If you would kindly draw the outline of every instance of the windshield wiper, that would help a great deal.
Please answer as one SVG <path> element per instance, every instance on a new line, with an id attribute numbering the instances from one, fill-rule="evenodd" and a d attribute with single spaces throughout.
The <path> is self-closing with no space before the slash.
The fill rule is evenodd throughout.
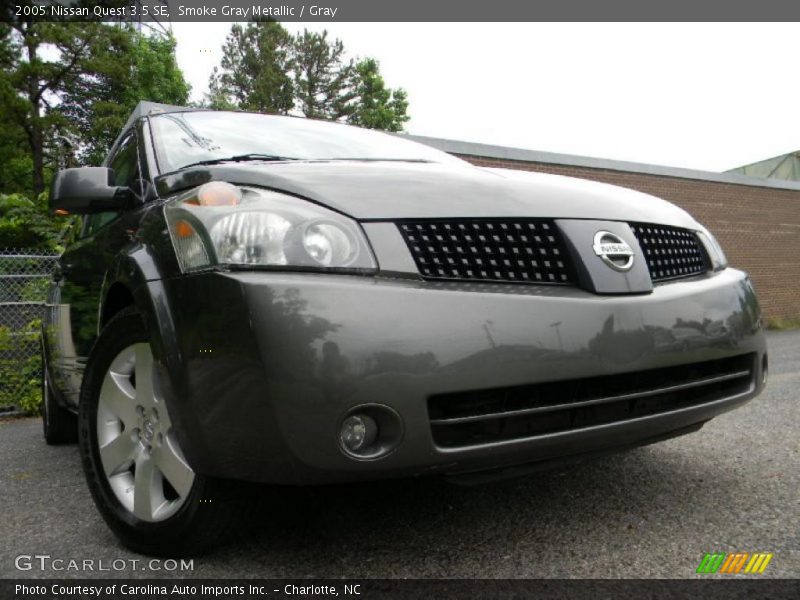
<path id="1" fill-rule="evenodd" d="M 195 166 L 212 165 L 221 164 L 227 162 L 265 161 L 284 161 L 301 160 L 294 157 L 256 153 L 249 153 L 245 154 L 219 158 L 203 160 L 183 166 L 182 168 L 186 168 Z"/>
<path id="2" fill-rule="evenodd" d="M 311 159 L 309 160 L 322 161 L 328 161 L 333 162 L 338 161 L 367 162 L 398 162 L 421 163 L 430 163 L 434 162 L 428 159 L 416 158 L 387 158 L 343 157 L 336 157 L 334 158 L 323 158 Z"/>

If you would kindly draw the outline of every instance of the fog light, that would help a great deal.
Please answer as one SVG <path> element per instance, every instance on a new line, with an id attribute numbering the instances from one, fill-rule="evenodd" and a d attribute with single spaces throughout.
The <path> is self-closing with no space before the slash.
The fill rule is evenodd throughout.
<path id="1" fill-rule="evenodd" d="M 348 417 L 343 421 L 340 436 L 343 447 L 347 450 L 353 452 L 357 452 L 362 451 L 369 447 L 375 440 L 378 434 L 378 427 L 376 421 L 370 416 L 363 414 L 355 414 Z"/>

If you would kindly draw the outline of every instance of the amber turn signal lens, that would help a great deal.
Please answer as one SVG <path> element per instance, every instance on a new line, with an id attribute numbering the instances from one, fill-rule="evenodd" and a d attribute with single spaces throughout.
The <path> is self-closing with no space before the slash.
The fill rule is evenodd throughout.
<path id="1" fill-rule="evenodd" d="M 69 211 L 62 209 L 56 209 L 53 213 L 57 216 L 67 216 L 70 214 Z"/>
<path id="2" fill-rule="evenodd" d="M 200 187 L 197 194 L 197 201 L 200 206 L 233 206 L 238 205 L 241 199 L 241 191 L 235 186 L 225 182 L 209 182 Z"/>
<path id="3" fill-rule="evenodd" d="M 190 237 L 195 234 L 194 228 L 185 220 L 180 220 L 174 223 L 174 231 L 176 236 L 180 238 L 186 238 Z"/>

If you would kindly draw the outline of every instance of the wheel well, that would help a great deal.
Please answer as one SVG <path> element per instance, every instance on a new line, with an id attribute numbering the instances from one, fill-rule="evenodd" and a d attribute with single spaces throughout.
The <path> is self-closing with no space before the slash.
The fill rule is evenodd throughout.
<path id="1" fill-rule="evenodd" d="M 132 294 L 124 284 L 118 283 L 114 283 L 109 290 L 104 301 L 101 314 L 100 325 L 101 329 L 117 313 L 127 307 L 134 305 L 134 299 Z"/>

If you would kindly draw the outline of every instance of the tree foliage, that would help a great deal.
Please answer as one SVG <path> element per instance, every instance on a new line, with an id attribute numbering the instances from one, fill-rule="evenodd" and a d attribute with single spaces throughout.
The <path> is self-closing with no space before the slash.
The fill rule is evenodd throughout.
<path id="1" fill-rule="evenodd" d="M 213 72 L 209 85 L 208 101 L 212 108 L 227 108 L 236 107 L 247 110 L 285 114 L 294 106 L 294 88 L 290 74 L 292 70 L 292 38 L 278 22 L 262 21 L 244 25 L 234 24 L 223 47 L 223 55 L 220 67 Z"/>
<path id="2" fill-rule="evenodd" d="M 38 336 L 41 326 L 41 319 L 34 319 L 21 328 L 13 330 L 9 326 L 0 325 L 0 407 L 14 407 L 29 414 L 37 414 L 41 401 L 41 384 L 40 367 L 41 355 L 39 349 L 41 343 Z M 25 357 L 20 361 L 19 356 Z"/>
<path id="3" fill-rule="evenodd" d="M 53 219 L 47 215 L 47 195 L 43 193 L 34 199 L 28 197 L 22 194 L 0 194 L 0 248 L 36 248 L 46 250 L 58 250 L 61 235 L 68 222 L 64 219 Z"/>
<path id="4" fill-rule="evenodd" d="M 66 81 L 82 67 L 84 60 L 90 56 L 90 49 L 99 34 L 104 33 L 99 24 L 48 23 L 21 20 L 11 22 L 10 27 L 5 28 L 2 45 L 5 63 L 1 76 L 0 91 L 7 117 L 24 135 L 31 159 L 31 191 L 34 196 L 45 190 L 47 165 L 55 160 L 53 154 L 57 152 L 55 141 L 65 124 L 58 113 L 50 109 L 58 102 L 59 94 L 63 92 Z M 46 56 L 43 51 L 44 47 L 51 50 Z M 83 35 L 76 35 L 79 29 Z"/>
<path id="5" fill-rule="evenodd" d="M 240 109 L 285 114 L 295 110 L 308 117 L 341 121 L 367 128 L 401 131 L 407 121 L 408 99 L 405 90 L 388 88 L 381 74 L 378 61 L 370 57 L 357 61 L 347 58 L 343 42 L 338 39 L 330 40 L 327 31 L 317 33 L 306 30 L 292 38 L 281 24 L 270 21 L 261 21 L 244 25 L 234 24 L 225 42 L 221 64 L 212 74 L 205 105 L 220 109 Z"/>
<path id="6" fill-rule="evenodd" d="M 58 110 L 72 123 L 79 163 L 99 164 L 138 102 L 143 99 L 169 104 L 186 105 L 191 87 L 186 83 L 175 59 L 175 39 L 169 34 L 140 35 L 132 26 L 119 27 L 107 41 L 114 46 L 107 52 L 98 53 L 85 63 L 85 67 L 69 83 L 64 92 Z"/>
<path id="7" fill-rule="evenodd" d="M 169 35 L 140 33 L 130 25 L 74 22 L 52 23 L 19 20 L 0 24 L 0 165 L 0 239 L 0 246 L 54 246 L 64 222 L 53 223 L 46 215 L 45 191 L 52 173 L 59 167 L 99 163 L 137 102 L 144 99 L 160 102 L 180 104 L 187 102 L 189 88 L 175 62 L 175 40 Z"/>
<path id="8" fill-rule="evenodd" d="M 344 55 L 344 46 L 341 40 L 337 39 L 331 42 L 327 38 L 327 30 L 320 34 L 306 30 L 294 38 L 293 58 L 295 92 L 297 107 L 306 117 L 337 120 L 352 114 L 355 95 L 352 85 L 355 68 L 352 60 L 346 61 Z"/>
<path id="9" fill-rule="evenodd" d="M 354 84 L 355 95 L 357 99 L 355 110 L 347 119 L 350 124 L 373 129 L 380 129 L 395 132 L 402 131 L 404 123 L 409 119 L 406 113 L 408 106 L 407 93 L 401 88 L 394 90 L 387 87 L 379 71 L 379 63 L 374 59 L 369 58 L 359 61 L 355 68 L 356 72 Z"/>

